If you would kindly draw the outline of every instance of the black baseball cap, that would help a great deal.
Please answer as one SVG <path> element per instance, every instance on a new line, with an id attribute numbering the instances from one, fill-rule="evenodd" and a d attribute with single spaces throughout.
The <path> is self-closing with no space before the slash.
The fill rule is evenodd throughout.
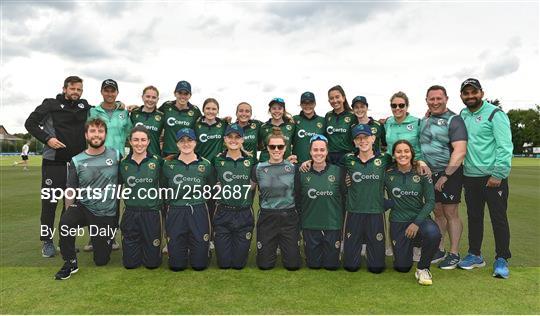
<path id="1" fill-rule="evenodd" d="M 176 92 L 185 91 L 191 94 L 191 86 L 189 82 L 185 81 L 179 81 L 176 86 L 175 91 Z"/>
<path id="2" fill-rule="evenodd" d="M 366 105 L 367 107 L 368 105 L 367 99 L 363 96 L 356 96 L 352 101 L 352 102 L 351 106 L 354 107 L 355 103 L 360 102 Z"/>
<path id="3" fill-rule="evenodd" d="M 227 136 L 233 133 L 237 133 L 240 137 L 244 137 L 244 132 L 243 128 L 239 125 L 235 123 L 234 124 L 228 125 L 225 131 L 224 136 Z"/>
<path id="4" fill-rule="evenodd" d="M 101 89 L 102 90 L 107 87 L 111 87 L 118 91 L 118 85 L 116 81 L 112 79 L 107 79 L 102 82 Z"/>
<path id="5" fill-rule="evenodd" d="M 462 92 L 467 86 L 471 86 L 475 88 L 475 89 L 482 90 L 481 84 L 480 83 L 477 79 L 471 78 L 467 79 L 461 84 L 460 92 Z"/>
<path id="6" fill-rule="evenodd" d="M 357 136 L 362 134 L 367 136 L 371 136 L 373 135 L 371 129 L 369 125 L 363 124 L 358 124 L 351 130 L 353 138 L 356 138 Z"/>
<path id="7" fill-rule="evenodd" d="M 306 91 L 301 96 L 300 103 L 311 102 L 316 102 L 314 94 L 312 92 Z"/>

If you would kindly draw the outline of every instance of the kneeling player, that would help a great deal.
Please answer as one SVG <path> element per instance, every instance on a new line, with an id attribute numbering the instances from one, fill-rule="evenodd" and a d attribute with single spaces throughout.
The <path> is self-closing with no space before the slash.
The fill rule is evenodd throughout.
<path id="1" fill-rule="evenodd" d="M 138 268 L 142 263 L 146 268 L 153 269 L 159 267 L 162 261 L 160 248 L 161 238 L 161 222 L 160 213 L 161 201 L 158 196 L 159 188 L 159 181 L 162 162 L 160 157 L 152 154 L 147 151 L 150 141 L 148 130 L 143 126 L 136 126 L 130 133 L 129 141 L 133 152 L 120 162 L 120 178 L 124 188 L 131 190 L 130 195 L 124 201 L 126 207 L 122 219 L 120 226 L 122 233 L 123 265 L 126 269 Z"/>

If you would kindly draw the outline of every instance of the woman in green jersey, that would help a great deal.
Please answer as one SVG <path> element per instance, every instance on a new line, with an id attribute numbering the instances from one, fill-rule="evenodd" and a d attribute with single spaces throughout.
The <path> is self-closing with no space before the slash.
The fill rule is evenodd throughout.
<path id="1" fill-rule="evenodd" d="M 243 128 L 244 132 L 244 139 L 243 148 L 249 153 L 253 155 L 253 157 L 257 158 L 257 149 L 259 142 L 259 130 L 263 122 L 252 118 L 252 106 L 246 102 L 242 102 L 237 105 L 236 112 L 236 124 Z"/>
<path id="2" fill-rule="evenodd" d="M 261 149 L 260 162 L 269 160 L 269 152 L 267 148 L 268 142 L 268 137 L 272 134 L 275 127 L 281 130 L 282 136 L 287 144 L 284 153 L 285 159 L 294 159 L 290 157 L 292 153 L 292 143 L 295 130 L 295 124 L 290 114 L 285 110 L 285 101 L 281 98 L 273 98 L 269 104 L 269 111 L 271 118 L 261 126 L 259 133 L 259 141 L 260 143 L 259 148 Z M 291 162 L 295 163 L 297 161 L 294 160 Z"/>
<path id="3" fill-rule="evenodd" d="M 201 156 L 210 161 L 213 161 L 217 154 L 223 151 L 223 135 L 228 124 L 227 122 L 218 118 L 219 110 L 219 104 L 217 100 L 213 98 L 207 98 L 204 102 L 202 107 L 203 115 L 196 121 L 194 130 L 197 137 L 196 153 Z"/>
<path id="4" fill-rule="evenodd" d="M 352 101 L 352 108 L 356 118 L 354 121 L 353 127 L 359 124 L 364 124 L 369 126 L 372 130 L 373 135 L 375 136 L 374 149 L 377 152 L 384 152 L 386 148 L 386 137 L 384 127 L 381 123 L 371 117 L 368 116 L 368 104 L 367 99 L 363 96 L 356 96 Z"/>
<path id="5" fill-rule="evenodd" d="M 310 159 L 310 140 L 312 136 L 319 134 L 324 134 L 324 125 L 325 121 L 323 117 L 318 116 L 315 112 L 316 103 L 314 94 L 311 92 L 305 92 L 301 95 L 300 102 L 301 112 L 293 117 L 293 119 L 296 125 L 295 134 L 293 140 L 293 155 L 295 156 L 299 164 Z"/>
<path id="6" fill-rule="evenodd" d="M 351 128 L 355 118 L 351 108 L 347 100 L 344 90 L 339 84 L 329 89 L 328 94 L 328 100 L 333 110 L 326 113 L 325 117 L 326 135 L 329 141 L 329 156 L 331 163 L 337 164 L 341 164 L 341 161 L 345 154 L 352 152 L 354 148 L 351 136 Z"/>

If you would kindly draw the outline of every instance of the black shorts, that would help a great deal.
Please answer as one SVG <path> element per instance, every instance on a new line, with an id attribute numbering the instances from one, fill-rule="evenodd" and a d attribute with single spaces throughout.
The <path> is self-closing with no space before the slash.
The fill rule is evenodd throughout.
<path id="1" fill-rule="evenodd" d="M 463 166 L 461 166 L 450 176 L 448 176 L 448 179 L 445 184 L 442 191 L 434 190 L 435 194 L 435 200 L 437 203 L 448 204 L 456 204 L 461 202 L 461 198 L 463 185 Z M 433 184 L 434 186 L 440 177 L 440 173 L 433 173 L 432 177 Z"/>
<path id="2" fill-rule="evenodd" d="M 21 155 L 21 157 L 23 161 L 28 160 L 28 155 Z"/>

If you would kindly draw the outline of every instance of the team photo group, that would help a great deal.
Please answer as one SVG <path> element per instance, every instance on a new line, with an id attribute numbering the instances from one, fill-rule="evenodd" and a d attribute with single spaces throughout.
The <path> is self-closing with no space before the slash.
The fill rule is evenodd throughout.
<path id="1" fill-rule="evenodd" d="M 25 126 L 29 133 L 44 144 L 42 165 L 40 237 L 43 257 L 63 256 L 64 264 L 55 275 L 56 280 L 65 280 L 78 271 L 76 237 L 89 236 L 90 242 L 82 249 L 93 253 L 94 263 L 99 266 L 108 264 L 112 250 L 121 250 L 124 268 L 159 268 L 165 260 L 170 270 L 206 270 L 214 256 L 220 269 L 244 269 L 251 251 L 256 251 L 256 266 L 262 270 L 273 269 L 279 256 L 284 268 L 293 271 L 301 268 L 358 271 L 363 261 L 369 273 L 384 273 L 387 257 L 393 257 L 392 269 L 406 274 L 412 270 L 419 285 L 432 285 L 434 269 L 472 269 L 486 266 L 481 250 L 484 230 L 484 208 L 487 203 L 495 240 L 495 258 L 485 258 L 493 267 L 493 277 L 509 278 L 510 234 L 507 216 L 508 184 L 513 148 L 509 119 L 501 109 L 485 100 L 481 83 L 472 77 L 463 81 L 458 91 L 464 108 L 457 114 L 447 108 L 448 93 L 442 85 L 425 86 L 425 117 L 409 115 L 409 100 L 405 92 L 389 93 L 390 118 L 368 117 L 368 97 L 359 95 L 349 99 L 341 85 L 332 86 L 323 97 L 307 91 L 292 101 L 277 97 L 268 101 L 268 117 L 255 119 L 251 103 L 237 103 L 235 117 L 220 117 L 220 105 L 217 99 L 207 98 L 200 108 L 190 103 L 192 88 L 188 81 L 179 81 L 174 89 L 175 100 L 161 103 L 159 90 L 152 85 L 142 89 L 142 105 L 128 105 L 118 101 L 119 85 L 114 79 L 106 79 L 101 86 L 102 103 L 92 107 L 83 97 L 83 81 L 78 75 L 65 78 L 61 94 L 45 100 L 27 118 Z M 469 240 L 461 241 L 463 222 L 458 213 L 463 191 Z M 322 100 L 330 104 L 332 111 L 319 115 L 316 104 Z M 59 224 L 55 227 L 55 216 L 58 203 L 62 207 Z M 300 114 L 290 115 L 290 104 L 301 107 Z M 467 254 L 459 254 L 460 242 L 467 243 Z"/>

